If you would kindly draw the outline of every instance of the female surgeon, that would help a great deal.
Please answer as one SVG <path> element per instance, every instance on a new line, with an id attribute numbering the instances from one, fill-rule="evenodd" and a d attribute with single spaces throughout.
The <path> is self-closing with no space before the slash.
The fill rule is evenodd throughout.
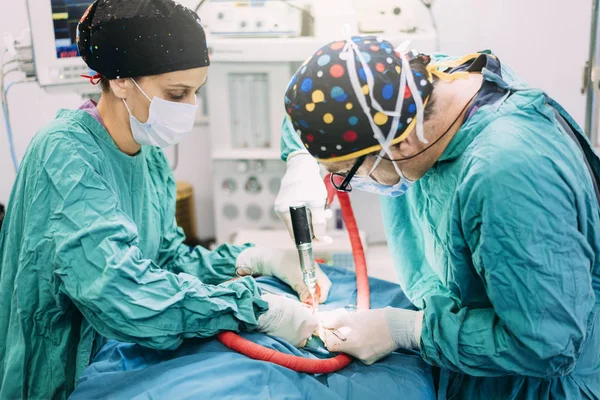
<path id="1" fill-rule="evenodd" d="M 103 91 L 98 105 L 88 100 L 79 110 L 61 110 L 54 121 L 35 135 L 26 152 L 13 189 L 0 238 L 0 398 L 66 398 L 73 390 L 76 380 L 108 338 L 160 349 L 174 349 L 186 338 L 209 337 L 223 331 L 256 330 L 284 338 L 299 347 L 317 328 L 318 320 L 298 302 L 262 293 L 251 276 L 232 281 L 236 275 L 276 275 L 306 297 L 298 260 L 264 249 L 223 245 L 211 252 L 201 247 L 191 249 L 182 244 L 185 236 L 175 223 L 175 185 L 173 175 L 161 148 L 180 142 L 192 129 L 196 112 L 195 92 L 205 83 L 209 61 L 205 35 L 197 14 L 169 0 L 96 0 L 85 13 L 78 27 L 78 48 L 88 66 L 101 75 Z M 331 283 L 319 271 L 320 301 L 324 301 Z"/>
<path id="2" fill-rule="evenodd" d="M 416 350 L 439 374 L 439 398 L 478 399 L 600 399 L 600 221 L 598 185 L 600 164 L 584 135 L 569 115 L 542 91 L 527 87 L 491 53 L 476 53 L 455 60 L 442 55 L 428 56 L 394 51 L 390 43 L 373 37 L 357 37 L 324 46 L 299 69 L 286 94 L 285 104 L 289 117 L 284 126 L 283 148 L 288 167 L 277 204 L 302 200 L 323 210 L 325 192 L 314 157 L 332 173 L 333 184 L 339 191 L 362 190 L 377 194 L 381 199 L 387 238 L 402 289 L 415 306 L 416 311 L 391 308 L 350 313 L 343 311 L 320 315 L 326 328 L 350 328 L 346 342 L 327 333 L 326 344 L 330 350 L 349 353 L 369 364 L 400 348 Z"/>

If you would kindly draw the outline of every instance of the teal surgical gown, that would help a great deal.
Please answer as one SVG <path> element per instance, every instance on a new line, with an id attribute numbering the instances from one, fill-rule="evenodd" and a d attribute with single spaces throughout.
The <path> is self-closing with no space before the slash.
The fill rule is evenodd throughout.
<path id="1" fill-rule="evenodd" d="M 146 146 L 134 157 L 121 152 L 102 125 L 87 112 L 62 110 L 52 123 L 34 137 L 24 157 L 11 196 L 0 239 L 0 399 L 59 399 L 68 397 L 77 379 L 106 338 L 135 343 L 157 349 L 175 349 L 185 338 L 208 337 L 225 330 L 251 330 L 257 326 L 257 318 L 267 308 L 254 281 L 250 277 L 228 282 L 235 274 L 235 259 L 244 248 L 224 245 L 211 252 L 199 246 L 191 250 L 183 244 L 184 236 L 175 221 L 176 188 L 172 172 L 161 150 Z"/>
<path id="2" fill-rule="evenodd" d="M 382 197 L 382 210 L 388 243 L 402 288 L 410 299 L 424 314 L 420 351 L 424 360 L 440 368 L 440 398 L 479 399 L 600 399 L 600 212 L 590 172 L 581 151 L 556 120 L 555 108 L 575 127 L 574 122 L 562 108 L 539 90 L 529 88 L 517 79 L 508 68 L 503 68 L 502 77 L 483 70 L 484 78 L 509 91 L 510 95 L 493 104 L 483 106 L 466 121 L 435 165 L 403 197 Z M 303 147 L 293 130 L 284 122 L 282 145 L 284 158 Z M 591 170 L 600 175 L 600 163 L 584 140 Z"/>

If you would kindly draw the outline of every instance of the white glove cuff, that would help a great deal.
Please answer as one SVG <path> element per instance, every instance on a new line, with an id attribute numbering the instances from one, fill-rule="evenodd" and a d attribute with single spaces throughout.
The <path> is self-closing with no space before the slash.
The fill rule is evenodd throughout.
<path id="1" fill-rule="evenodd" d="M 294 151 L 289 154 L 286 159 L 286 162 L 299 155 L 309 155 L 310 157 L 310 153 L 305 149 L 301 149 L 301 150 Z"/>
<path id="2" fill-rule="evenodd" d="M 277 328 L 281 323 L 283 316 L 282 311 L 277 299 L 274 295 L 266 293 L 262 295 L 262 300 L 267 302 L 269 307 L 267 311 L 260 316 L 259 315 L 258 322 L 257 331 L 262 332 L 268 332 L 273 330 Z"/>
<path id="3" fill-rule="evenodd" d="M 415 311 L 388 307 L 385 310 L 386 319 L 392 338 L 395 342 L 396 348 L 404 348 L 416 350 L 420 349 L 420 343 L 422 327 L 423 311 Z"/>
<path id="4" fill-rule="evenodd" d="M 311 155 L 306 151 L 300 151 L 291 153 L 288 157 L 286 163 L 288 169 L 292 168 L 297 167 L 302 169 L 302 175 L 306 174 L 306 169 L 310 168 L 314 172 L 320 175 L 320 169 L 318 161 Z"/>

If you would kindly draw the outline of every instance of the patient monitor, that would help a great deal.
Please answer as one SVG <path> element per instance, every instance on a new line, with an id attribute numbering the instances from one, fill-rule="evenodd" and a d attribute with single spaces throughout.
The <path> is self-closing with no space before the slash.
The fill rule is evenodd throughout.
<path id="1" fill-rule="evenodd" d="M 81 78 L 81 75 L 95 74 L 87 66 L 79 56 L 76 41 L 76 31 L 77 25 L 82 16 L 91 3 L 91 0 L 27 0 L 27 4 L 30 22 L 35 66 L 35 70 L 40 86 L 49 91 L 65 90 L 70 91 L 82 91 L 88 93 L 97 89 Z"/>

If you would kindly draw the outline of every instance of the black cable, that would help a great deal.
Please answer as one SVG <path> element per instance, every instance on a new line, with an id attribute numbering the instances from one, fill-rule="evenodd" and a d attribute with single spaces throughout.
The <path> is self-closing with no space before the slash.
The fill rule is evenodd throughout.
<path id="1" fill-rule="evenodd" d="M 206 1 L 207 0 L 201 0 L 198 4 L 194 10 L 195 13 L 197 13 L 201 7 Z"/>
<path id="2" fill-rule="evenodd" d="M 435 0 L 422 0 L 420 1 L 424 4 L 428 11 L 432 22 L 432 24 L 436 38 L 435 40 L 436 42 L 435 47 L 436 45 L 436 51 L 439 52 L 441 51 L 439 33 L 436 19 L 432 9 L 433 1 Z"/>
<path id="3" fill-rule="evenodd" d="M 405 161 L 413 159 L 422 154 L 436 145 L 440 140 L 446 136 L 446 135 L 456 123 L 471 104 L 472 101 L 477 97 L 481 90 L 477 90 L 477 91 L 473 96 L 467 103 L 461 111 L 456 118 L 444 133 L 429 146 L 417 153 L 411 156 L 399 159 L 390 159 L 383 156 L 377 155 L 377 157 L 380 157 L 385 160 L 390 161 L 398 162 Z"/>

